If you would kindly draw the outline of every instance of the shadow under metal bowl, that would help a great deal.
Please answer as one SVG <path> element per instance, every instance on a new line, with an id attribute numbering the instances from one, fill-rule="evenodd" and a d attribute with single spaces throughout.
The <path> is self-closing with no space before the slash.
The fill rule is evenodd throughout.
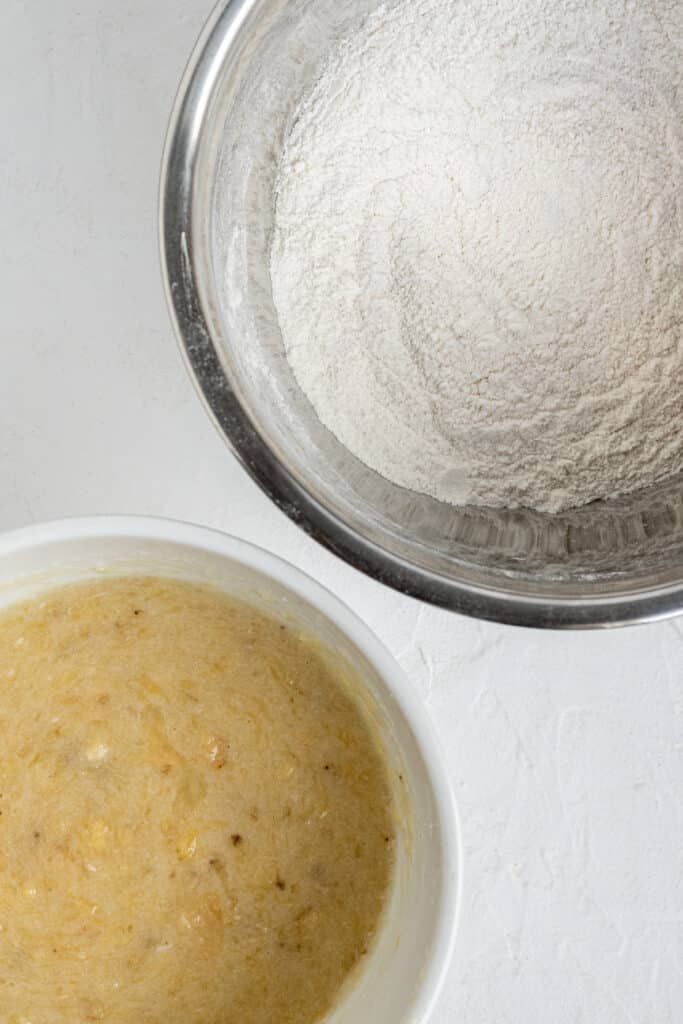
<path id="1" fill-rule="evenodd" d="M 679 478 L 620 500 L 599 503 L 556 515 L 469 507 L 456 508 L 391 484 L 361 463 L 323 427 L 288 366 L 271 294 L 269 252 L 274 210 L 273 188 L 280 153 L 296 104 L 315 76 L 329 47 L 377 4 L 377 0 L 234 0 L 217 8 L 202 34 L 181 85 L 167 140 L 161 187 L 162 256 L 170 305 L 189 366 L 218 427 L 250 474 L 285 513 L 325 546 L 371 577 L 422 600 L 480 618 L 538 627 L 606 626 L 655 619 L 679 612 L 683 604 L 683 481 Z"/>

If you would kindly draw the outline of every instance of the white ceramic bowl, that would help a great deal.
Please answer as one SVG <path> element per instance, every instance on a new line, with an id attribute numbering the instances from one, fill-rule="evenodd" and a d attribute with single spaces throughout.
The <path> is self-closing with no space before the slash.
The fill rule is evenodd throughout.
<path id="1" fill-rule="evenodd" d="M 376 722 L 385 747 L 399 818 L 395 880 L 380 932 L 367 960 L 343 992 L 335 1009 L 325 1019 L 325 1024 L 410 1024 L 426 1021 L 437 996 L 452 952 L 458 911 L 461 862 L 457 816 L 449 784 L 428 719 L 407 678 L 385 648 L 341 601 L 300 571 L 275 556 L 238 539 L 202 527 L 161 519 L 110 516 L 59 521 L 33 526 L 0 536 L 0 607 L 59 584 L 102 574 L 151 573 L 210 583 L 312 633 L 348 660 L 365 682 L 366 707 Z"/>

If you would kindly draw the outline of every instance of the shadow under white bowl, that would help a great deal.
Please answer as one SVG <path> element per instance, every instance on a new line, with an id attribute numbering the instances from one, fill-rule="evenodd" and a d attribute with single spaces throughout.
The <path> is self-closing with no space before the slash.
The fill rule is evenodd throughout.
<path id="1" fill-rule="evenodd" d="M 163 519 L 103 516 L 40 524 L 0 535 L 0 607 L 65 583 L 109 574 L 156 574 L 194 582 L 208 583 L 314 635 L 351 664 L 362 681 L 364 706 L 375 722 L 385 749 L 395 803 L 399 814 L 396 874 L 379 934 L 362 968 L 352 977 L 334 1011 L 324 1018 L 326 1024 L 416 1024 L 427 1019 L 442 983 L 455 937 L 461 869 L 458 823 L 451 790 L 426 713 L 399 666 L 366 626 L 337 598 L 305 574 L 275 556 L 244 541 L 198 526 Z"/>
<path id="2" fill-rule="evenodd" d="M 370 576 L 424 600 L 479 617 L 523 625 L 553 627 L 613 625 L 654 619 L 683 610 L 683 478 L 674 479 L 627 497 L 557 514 L 452 506 L 392 484 L 362 464 L 323 427 L 288 366 L 272 295 L 268 260 L 274 213 L 274 184 L 283 143 L 302 94 L 314 82 L 327 51 L 379 2 L 372 0 L 222 0 L 208 22 L 184 76 L 169 129 L 161 186 L 162 259 L 169 303 L 188 366 L 219 429 L 251 475 L 286 514 L 327 547 Z"/>

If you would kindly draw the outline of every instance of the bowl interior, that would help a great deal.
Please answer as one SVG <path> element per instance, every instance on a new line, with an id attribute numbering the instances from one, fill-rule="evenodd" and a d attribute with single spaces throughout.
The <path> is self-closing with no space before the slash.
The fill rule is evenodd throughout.
<path id="1" fill-rule="evenodd" d="M 509 511 L 470 507 L 456 508 L 389 483 L 356 459 L 322 426 L 287 364 L 271 292 L 268 258 L 274 210 L 273 188 L 281 149 L 300 96 L 314 80 L 329 47 L 377 5 L 376 0 L 232 0 L 208 41 L 212 52 L 212 93 L 196 125 L 198 137 L 197 163 L 192 176 L 191 262 L 211 340 L 219 361 L 211 371 L 217 391 L 226 379 L 255 431 L 299 489 L 360 539 L 433 578 L 540 599 L 633 595 L 680 582 L 683 575 L 683 480 L 679 478 L 620 500 L 593 503 L 585 508 L 552 516 L 524 510 Z"/>
<path id="2" fill-rule="evenodd" d="M 145 521 L 108 528 L 105 522 L 91 521 L 91 527 L 71 528 L 68 523 L 25 531 L 0 539 L 0 608 L 63 583 L 98 576 L 147 573 L 212 584 L 319 638 L 336 665 L 348 668 L 349 679 L 361 681 L 356 696 L 377 730 L 385 752 L 397 816 L 397 860 L 393 884 L 378 937 L 361 969 L 351 976 L 334 1011 L 326 1019 L 326 1024 L 391 1024 L 419 1018 L 434 997 L 449 954 L 455 922 L 455 880 L 458 869 L 454 811 L 439 766 L 435 781 L 431 734 L 418 736 L 422 726 L 406 716 L 398 693 L 405 684 L 397 665 L 347 609 L 321 588 L 282 562 L 244 543 L 180 524 L 145 527 Z"/>

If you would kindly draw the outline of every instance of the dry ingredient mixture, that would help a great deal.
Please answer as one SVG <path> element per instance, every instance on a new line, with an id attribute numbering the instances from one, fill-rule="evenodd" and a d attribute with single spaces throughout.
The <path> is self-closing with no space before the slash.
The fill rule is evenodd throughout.
<path id="1" fill-rule="evenodd" d="M 683 469 L 683 4 L 676 0 L 404 0 L 383 5 L 333 53 L 294 118 L 280 167 L 271 271 L 274 295 L 289 362 L 323 423 L 361 460 L 394 482 L 448 501 L 556 511 L 639 488 Z"/>
<path id="2" fill-rule="evenodd" d="M 331 669 L 314 642 L 211 589 L 167 580 L 133 578 L 77 584 L 0 614 L 0 1022 L 14 1024 L 311 1024 L 330 1006 L 342 982 L 365 953 L 382 910 L 392 865 L 393 832 L 388 781 L 377 743 L 339 669 Z"/>

